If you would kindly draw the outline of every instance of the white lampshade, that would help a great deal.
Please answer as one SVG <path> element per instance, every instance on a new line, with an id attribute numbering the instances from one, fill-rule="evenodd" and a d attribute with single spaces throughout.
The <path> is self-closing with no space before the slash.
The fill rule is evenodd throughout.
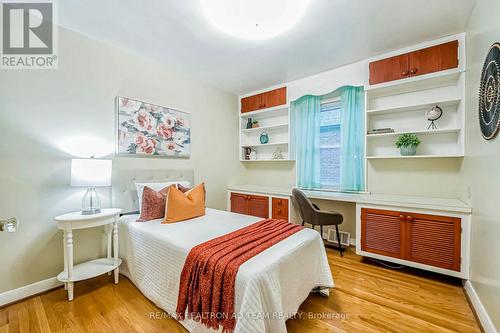
<path id="1" fill-rule="evenodd" d="M 112 161 L 110 160 L 96 159 L 93 158 L 89 159 L 71 159 L 71 186 L 80 187 L 100 187 L 111 186 L 112 168 Z"/>

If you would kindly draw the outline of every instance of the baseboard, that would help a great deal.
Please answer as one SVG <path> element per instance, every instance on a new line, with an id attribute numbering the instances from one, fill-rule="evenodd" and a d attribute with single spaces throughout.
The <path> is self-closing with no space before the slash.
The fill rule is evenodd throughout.
<path id="1" fill-rule="evenodd" d="M 51 290 L 64 284 L 56 279 L 56 276 L 48 279 L 36 282 L 32 284 L 28 285 L 15 289 L 0 293 L 0 307 L 6 306 L 6 305 L 20 301 L 38 294 Z"/>
<path id="2" fill-rule="evenodd" d="M 471 282 L 469 280 L 465 283 L 464 287 L 471 304 L 473 307 L 476 313 L 482 327 L 485 333 L 498 333 L 491 319 L 482 303 Z"/>

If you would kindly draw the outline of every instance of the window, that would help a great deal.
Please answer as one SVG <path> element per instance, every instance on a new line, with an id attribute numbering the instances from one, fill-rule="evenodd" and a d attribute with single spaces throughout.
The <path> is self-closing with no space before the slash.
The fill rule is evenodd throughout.
<path id="1" fill-rule="evenodd" d="M 321 187 L 323 188 L 340 189 L 340 163 L 341 135 L 340 131 L 341 127 L 341 106 L 339 101 L 328 101 L 321 104 L 320 123 L 320 177 Z"/>

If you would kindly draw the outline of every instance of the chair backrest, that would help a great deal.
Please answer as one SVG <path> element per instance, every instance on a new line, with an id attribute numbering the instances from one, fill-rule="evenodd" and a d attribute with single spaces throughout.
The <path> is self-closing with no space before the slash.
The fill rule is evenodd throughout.
<path id="1" fill-rule="evenodd" d="M 294 200 L 298 206 L 301 217 L 303 221 L 309 224 L 315 224 L 316 218 L 316 213 L 311 201 L 307 197 L 301 190 L 294 188 L 292 191 L 292 195 Z"/>

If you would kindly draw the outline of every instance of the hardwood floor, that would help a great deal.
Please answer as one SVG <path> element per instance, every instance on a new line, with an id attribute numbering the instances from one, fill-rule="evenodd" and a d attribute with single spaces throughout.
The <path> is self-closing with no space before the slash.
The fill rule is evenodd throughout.
<path id="1" fill-rule="evenodd" d="M 481 332 L 459 281 L 412 269 L 392 270 L 363 259 L 350 251 L 342 259 L 336 251 L 327 249 L 328 257 L 333 274 L 336 288 L 332 289 L 329 299 L 312 293 L 303 304 L 296 318 L 287 321 L 288 332 Z M 180 324 L 164 315 L 162 311 L 144 297 L 131 282 L 122 276 L 119 285 L 112 284 L 112 277 L 104 276 L 78 283 L 75 293 L 75 300 L 68 303 L 66 292 L 61 288 L 0 309 L 0 333 L 18 332 L 187 332 Z"/>

